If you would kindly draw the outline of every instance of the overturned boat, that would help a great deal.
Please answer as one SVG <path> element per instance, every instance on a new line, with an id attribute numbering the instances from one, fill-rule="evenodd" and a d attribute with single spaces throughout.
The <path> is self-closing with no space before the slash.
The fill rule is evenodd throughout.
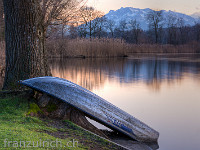
<path id="1" fill-rule="evenodd" d="M 100 97 L 88 90 L 70 81 L 63 79 L 55 77 L 38 77 L 29 79 L 21 81 L 20 80 L 20 84 L 25 85 L 31 88 L 41 92 L 45 93 L 63 101 L 69 104 L 83 112 L 89 117 L 95 120 L 112 129 L 120 132 L 126 135 L 135 140 L 143 142 L 153 142 L 158 141 L 159 133 L 150 127 L 129 114 L 117 107 Z"/>

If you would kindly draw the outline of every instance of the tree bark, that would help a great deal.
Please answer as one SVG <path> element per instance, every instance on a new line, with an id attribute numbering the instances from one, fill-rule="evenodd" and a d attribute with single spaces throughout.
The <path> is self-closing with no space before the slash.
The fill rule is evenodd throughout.
<path id="1" fill-rule="evenodd" d="M 4 24 L 3 11 L 3 2 L 4 1 L 0 0 L 0 41 L 4 40 Z"/>
<path id="2" fill-rule="evenodd" d="M 46 53 L 44 47 L 44 28 L 42 24 L 41 15 L 41 11 L 40 6 L 38 0 L 4 0 L 5 28 L 6 52 L 6 67 L 4 83 L 3 90 L 13 90 L 20 87 L 19 86 L 17 81 L 39 76 L 45 76 L 50 75 L 50 69 L 48 66 Z"/>

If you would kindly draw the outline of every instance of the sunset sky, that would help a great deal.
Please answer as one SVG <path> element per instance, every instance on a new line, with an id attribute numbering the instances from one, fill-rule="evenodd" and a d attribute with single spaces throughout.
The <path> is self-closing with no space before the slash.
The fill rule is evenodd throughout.
<path id="1" fill-rule="evenodd" d="M 88 0 L 88 4 L 89 6 L 93 6 L 97 9 L 102 11 L 106 13 L 110 10 L 116 10 L 122 7 L 131 7 L 145 9 L 143 8 L 159 9 L 170 10 L 179 12 L 187 14 L 192 14 L 196 12 L 200 12 L 200 0 Z"/>

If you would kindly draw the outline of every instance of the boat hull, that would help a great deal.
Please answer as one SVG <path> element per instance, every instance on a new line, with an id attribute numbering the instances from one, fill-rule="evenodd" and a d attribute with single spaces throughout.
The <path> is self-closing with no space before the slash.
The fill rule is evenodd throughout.
<path id="1" fill-rule="evenodd" d="M 158 137 L 159 137 L 159 133 L 144 123 L 129 114 L 117 107 L 100 97 L 88 90 L 70 81 L 63 79 L 55 77 L 36 77 L 38 78 L 33 78 L 22 81 L 20 81 L 20 84 L 25 85 L 31 88 L 42 92 L 52 96 L 65 102 L 71 105 L 84 112 L 88 116 L 103 124 L 108 127 L 118 131 L 125 134 L 133 139 L 138 141 L 151 142 L 157 141 Z"/>

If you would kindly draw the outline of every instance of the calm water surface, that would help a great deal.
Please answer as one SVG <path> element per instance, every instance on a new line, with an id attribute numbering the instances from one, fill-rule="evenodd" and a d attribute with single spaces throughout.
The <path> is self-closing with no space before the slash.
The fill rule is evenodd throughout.
<path id="1" fill-rule="evenodd" d="M 145 57 L 145 59 L 137 59 L 133 58 L 123 59 L 65 59 L 61 60 L 55 59 L 51 61 L 51 67 L 53 76 L 64 78 L 72 81 L 90 90 L 117 106 L 144 122 L 160 132 L 159 143 L 160 150 L 200 150 L 200 72 L 200 64 L 199 57 L 183 58 L 177 58 Z"/>

